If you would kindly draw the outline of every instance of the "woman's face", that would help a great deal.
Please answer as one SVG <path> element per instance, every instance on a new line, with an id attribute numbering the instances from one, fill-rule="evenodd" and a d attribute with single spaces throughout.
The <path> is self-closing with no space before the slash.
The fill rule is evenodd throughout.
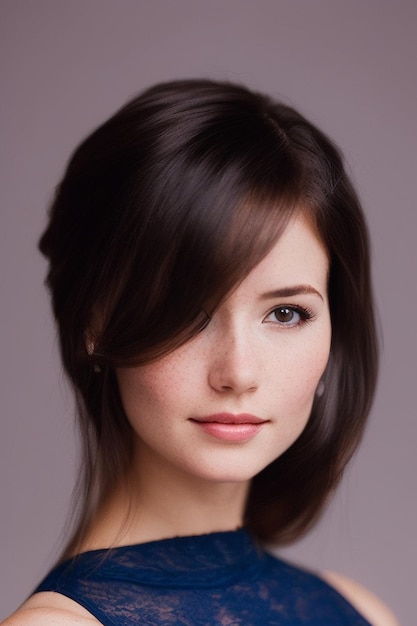
<path id="1" fill-rule="evenodd" d="M 247 481 L 282 454 L 298 438 L 308 421 L 316 389 L 327 363 L 331 339 L 331 328 L 327 292 L 328 259 L 325 248 L 305 218 L 297 217 L 292 220 L 273 249 L 216 310 L 206 328 L 187 343 L 154 363 L 134 368 L 119 368 L 117 374 L 123 406 L 136 436 L 135 451 L 142 463 L 153 464 L 210 481 Z"/>

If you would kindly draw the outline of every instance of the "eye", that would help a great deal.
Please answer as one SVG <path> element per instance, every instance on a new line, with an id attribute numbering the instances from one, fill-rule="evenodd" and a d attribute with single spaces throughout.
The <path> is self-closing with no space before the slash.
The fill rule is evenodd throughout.
<path id="1" fill-rule="evenodd" d="M 288 327 L 298 326 L 307 321 L 312 319 L 313 315 L 311 311 L 300 307 L 286 306 L 281 306 L 273 309 L 265 319 L 265 321 L 274 323 Z"/>

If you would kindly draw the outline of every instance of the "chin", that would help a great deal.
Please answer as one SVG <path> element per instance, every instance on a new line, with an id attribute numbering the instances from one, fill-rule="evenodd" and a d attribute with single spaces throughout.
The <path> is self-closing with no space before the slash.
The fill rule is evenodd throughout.
<path id="1" fill-rule="evenodd" d="M 192 472 L 196 478 L 215 483 L 246 483 L 250 481 L 267 466 L 257 464 L 252 466 L 248 464 L 238 466 L 237 463 L 230 463 L 219 464 L 221 463 L 214 465 L 201 465 L 197 468 L 193 468 Z"/>

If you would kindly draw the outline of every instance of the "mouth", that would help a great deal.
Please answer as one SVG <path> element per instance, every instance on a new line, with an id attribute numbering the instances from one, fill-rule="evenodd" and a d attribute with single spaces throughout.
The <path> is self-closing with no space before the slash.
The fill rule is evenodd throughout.
<path id="1" fill-rule="evenodd" d="M 222 413 L 203 417 L 193 418 L 190 421 L 209 435 L 218 439 L 231 442 L 244 442 L 254 437 L 269 420 L 265 420 L 250 414 L 236 414 Z"/>

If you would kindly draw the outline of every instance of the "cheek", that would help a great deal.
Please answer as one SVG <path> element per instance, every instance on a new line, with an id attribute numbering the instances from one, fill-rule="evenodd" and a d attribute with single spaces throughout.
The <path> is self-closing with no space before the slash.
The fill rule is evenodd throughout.
<path id="1" fill-rule="evenodd" d="M 129 421 L 134 421 L 145 418 L 148 412 L 150 407 L 156 404 L 157 395 L 155 391 L 159 388 L 159 395 L 160 397 L 163 393 L 159 387 L 158 378 L 154 376 L 148 371 L 148 367 L 144 368 L 128 368 L 118 369 L 116 372 L 121 399 L 124 409 Z"/>
<path id="2" fill-rule="evenodd" d="M 305 345 L 301 350 L 292 350 L 291 357 L 289 358 L 287 370 L 280 380 L 280 393 L 282 398 L 285 398 L 282 408 L 286 412 L 300 413 L 308 417 L 313 403 L 317 387 L 324 372 L 328 361 L 330 349 L 330 341 L 327 337 L 323 337 L 323 342 L 313 344 L 306 349 Z"/>
<path id="3" fill-rule="evenodd" d="M 181 390 L 191 387 L 186 384 L 185 373 L 178 369 L 172 359 L 167 358 L 158 362 L 135 368 L 119 368 L 116 372 L 121 399 L 124 409 L 129 421 L 146 421 L 148 418 L 154 420 L 156 416 L 163 417 L 172 407 L 175 398 L 181 395 Z"/>

